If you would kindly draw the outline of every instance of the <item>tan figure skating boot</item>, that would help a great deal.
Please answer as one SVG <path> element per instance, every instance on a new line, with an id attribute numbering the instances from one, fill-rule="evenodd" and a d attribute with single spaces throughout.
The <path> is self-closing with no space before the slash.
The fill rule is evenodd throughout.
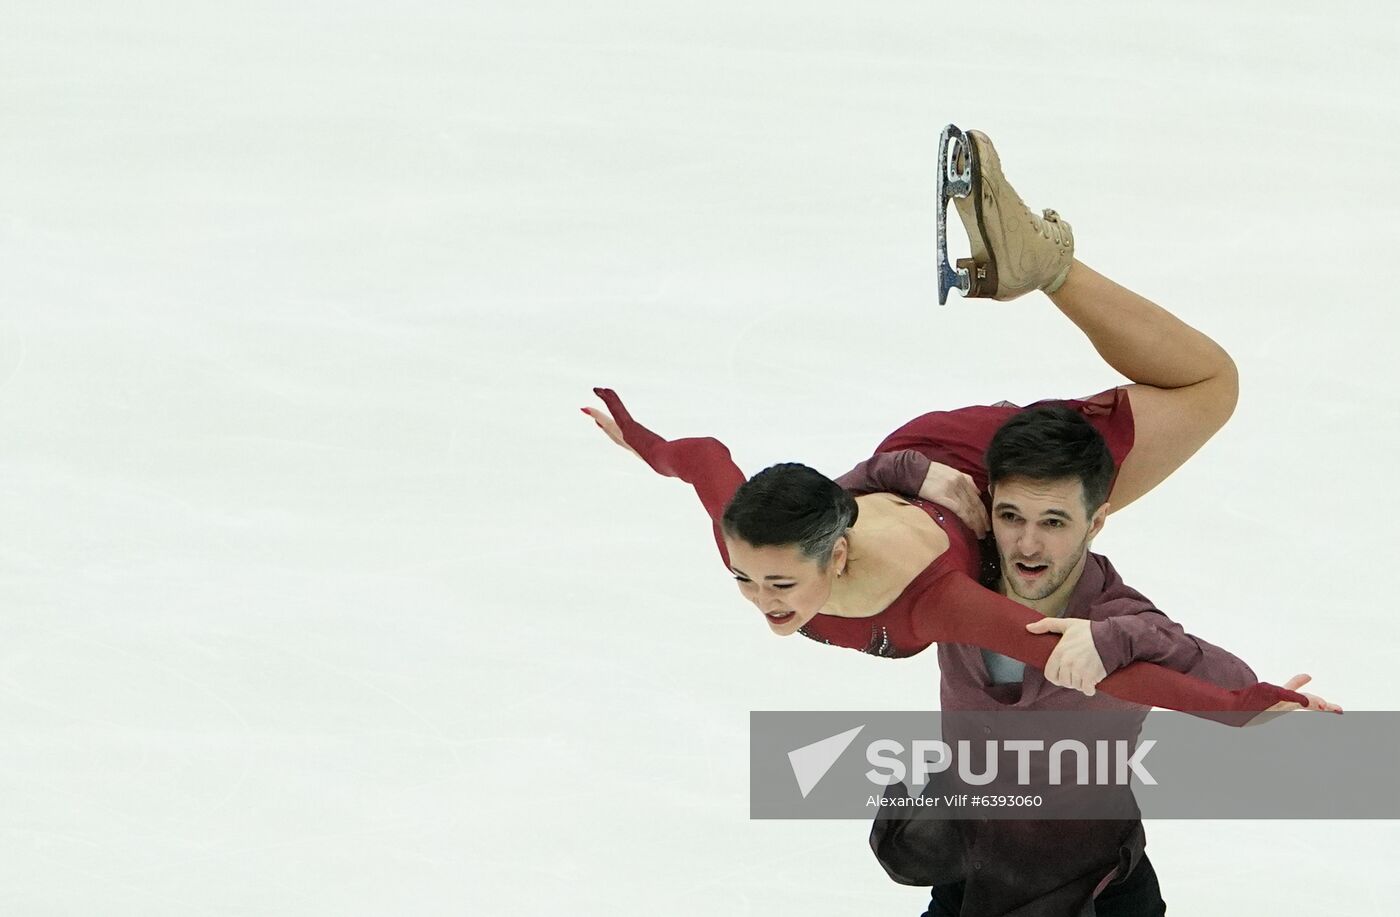
<path id="1" fill-rule="evenodd" d="M 1040 216 L 1032 213 L 1004 176 L 997 152 L 986 134 L 974 130 L 966 133 L 973 149 L 961 151 L 972 155 L 972 186 L 966 197 L 953 199 L 971 244 L 972 259 L 958 259 L 958 268 L 968 268 L 971 284 L 966 296 L 1010 300 L 1037 288 L 1052 294 L 1063 284 L 1073 260 L 1074 243 L 1070 224 L 1061 220 L 1054 210 L 1045 209 Z"/>

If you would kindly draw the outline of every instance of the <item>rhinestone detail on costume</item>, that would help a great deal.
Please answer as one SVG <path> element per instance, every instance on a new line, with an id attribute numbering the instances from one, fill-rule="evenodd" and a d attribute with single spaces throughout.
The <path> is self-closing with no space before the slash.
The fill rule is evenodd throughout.
<path id="1" fill-rule="evenodd" d="M 872 628 L 871 638 L 864 652 L 870 654 L 885 657 L 894 656 L 886 626 L 880 625 L 877 630 Z"/>

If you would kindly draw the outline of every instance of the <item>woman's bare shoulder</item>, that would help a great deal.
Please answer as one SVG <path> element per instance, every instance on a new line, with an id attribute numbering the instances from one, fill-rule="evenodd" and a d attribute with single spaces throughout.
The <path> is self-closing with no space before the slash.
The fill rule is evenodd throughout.
<path id="1" fill-rule="evenodd" d="M 853 570 L 861 574 L 854 585 L 864 601 L 857 603 L 874 613 L 895 599 L 925 569 L 949 548 L 949 538 L 924 509 L 892 494 L 870 494 L 858 499 L 860 512 L 854 531 L 853 549 L 856 553 Z"/>
<path id="2" fill-rule="evenodd" d="M 888 534 L 895 544 L 907 544 L 913 549 L 920 545 L 927 547 L 936 547 L 939 554 L 948 547 L 949 542 L 946 534 L 924 509 L 896 495 L 887 493 L 873 493 L 856 498 L 859 507 L 858 528 L 865 522 L 871 534 Z"/>

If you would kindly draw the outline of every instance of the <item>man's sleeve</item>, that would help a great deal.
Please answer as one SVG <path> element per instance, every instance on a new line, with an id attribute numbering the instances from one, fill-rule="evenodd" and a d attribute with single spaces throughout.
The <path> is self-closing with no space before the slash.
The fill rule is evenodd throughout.
<path id="1" fill-rule="evenodd" d="M 910 612 L 915 636 L 926 645 L 933 642 L 968 644 L 991 650 L 1043 669 L 1059 638 L 1052 635 L 1027 633 L 1025 625 L 1041 618 L 1040 614 L 981 586 L 961 572 L 951 572 L 934 579 L 916 599 Z M 1112 671 L 1097 685 L 1100 691 L 1129 702 L 1189 712 L 1236 726 L 1245 725 L 1254 715 L 1281 701 L 1306 704 L 1308 699 L 1299 693 L 1248 678 L 1248 683 L 1230 688 L 1223 682 L 1234 680 L 1229 669 L 1212 669 L 1208 652 L 1187 673 L 1175 671 L 1167 663 L 1133 662 Z M 1245 672 L 1249 671 L 1237 659 L 1224 654 Z M 1215 648 L 1193 639 L 1194 646 Z M 1219 680 L 1210 676 L 1224 674 Z"/>
<path id="2" fill-rule="evenodd" d="M 845 490 L 859 494 L 874 493 L 892 493 L 913 497 L 917 496 L 927 475 L 931 459 L 913 450 L 901 450 L 893 452 L 876 454 L 834 480 Z"/>
<path id="3" fill-rule="evenodd" d="M 1144 609 L 1116 614 L 1091 622 L 1091 632 L 1106 671 L 1111 673 L 1133 661 L 1152 662 L 1226 688 L 1239 688 L 1254 684 L 1258 679 L 1249 666 L 1237 657 L 1223 649 L 1185 632 L 1181 626 L 1143 600 Z M 1130 606 L 1139 604 L 1126 598 L 1114 600 Z"/>

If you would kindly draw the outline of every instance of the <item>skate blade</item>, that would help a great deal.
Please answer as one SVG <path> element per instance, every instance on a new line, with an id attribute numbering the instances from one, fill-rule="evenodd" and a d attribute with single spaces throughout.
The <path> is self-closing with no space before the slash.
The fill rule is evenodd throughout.
<path id="1" fill-rule="evenodd" d="M 971 259 L 959 259 L 957 269 L 953 267 L 948 258 L 946 233 L 947 205 L 950 198 L 964 199 L 972 192 L 975 152 L 964 133 L 954 125 L 948 124 L 941 134 L 939 149 L 939 166 L 936 183 L 937 205 L 937 229 L 936 242 L 938 266 L 938 296 L 940 305 L 946 304 L 949 291 L 956 288 L 964 296 L 970 295 L 976 276 L 975 264 L 970 270 L 966 265 Z"/>

